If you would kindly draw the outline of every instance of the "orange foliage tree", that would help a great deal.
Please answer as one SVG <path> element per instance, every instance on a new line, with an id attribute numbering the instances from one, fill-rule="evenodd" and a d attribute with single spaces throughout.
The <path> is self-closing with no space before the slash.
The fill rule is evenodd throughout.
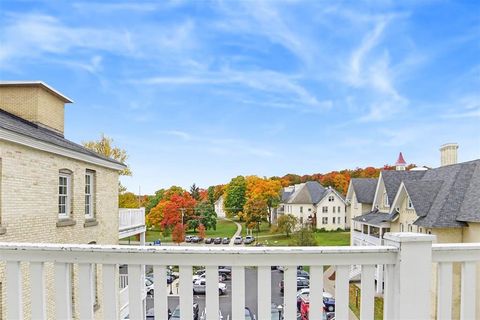
<path id="1" fill-rule="evenodd" d="M 166 191 L 162 200 L 153 208 L 152 208 L 147 216 L 147 220 L 150 225 L 158 228 L 167 234 L 178 224 L 186 224 L 190 219 L 194 218 L 194 210 L 196 202 L 190 194 L 184 190 L 178 187 L 172 187 Z M 182 214 L 183 216 L 183 222 L 182 219 Z"/>
<path id="2" fill-rule="evenodd" d="M 259 212 L 266 210 L 265 214 L 268 219 L 269 225 L 271 225 L 271 215 L 273 208 L 277 207 L 280 202 L 280 193 L 282 186 L 281 182 L 277 180 L 271 179 L 262 178 L 255 176 L 248 176 L 246 179 L 247 185 L 246 190 L 246 194 L 247 202 L 250 202 L 250 213 L 253 208 L 251 207 L 253 203 L 264 206 L 264 208 L 258 208 Z M 245 211 L 245 215 L 248 214 L 246 209 Z"/>
<path id="3" fill-rule="evenodd" d="M 173 229 L 172 236 L 172 240 L 173 242 L 178 244 L 182 243 L 185 239 L 186 228 L 181 224 L 179 223 L 175 225 L 175 226 Z"/>

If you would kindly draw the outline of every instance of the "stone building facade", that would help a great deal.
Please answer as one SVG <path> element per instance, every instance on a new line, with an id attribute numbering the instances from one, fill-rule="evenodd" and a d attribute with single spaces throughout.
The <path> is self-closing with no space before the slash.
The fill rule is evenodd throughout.
<path id="1" fill-rule="evenodd" d="M 83 244 L 118 244 L 118 183 L 119 171 L 126 167 L 117 161 L 96 154 L 68 140 L 63 137 L 64 123 L 64 104 L 70 100 L 42 82 L 0 83 L 0 242 L 64 243 Z M 0 264 L 0 318 L 6 318 L 5 302 L 6 296 L 5 266 Z M 47 299 L 53 301 L 54 291 L 54 278 L 53 265 L 46 263 L 45 268 L 45 279 Z M 92 286 L 96 296 L 101 297 L 102 284 L 100 268 L 92 265 Z M 71 277 L 72 315 L 77 316 L 75 298 L 77 294 L 77 269 L 72 267 Z M 22 265 L 24 283 L 23 300 L 30 301 L 29 265 Z M 97 300 L 94 307 L 96 318 L 102 319 L 102 304 Z M 55 306 L 49 302 L 46 312 L 49 319 L 55 319 Z M 29 317 L 29 306 L 25 304 L 25 317 Z"/>

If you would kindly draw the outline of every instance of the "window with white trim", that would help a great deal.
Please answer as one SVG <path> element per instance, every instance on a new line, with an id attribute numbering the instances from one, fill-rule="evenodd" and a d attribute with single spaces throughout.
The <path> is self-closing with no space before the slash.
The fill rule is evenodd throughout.
<path id="1" fill-rule="evenodd" d="M 407 209 L 413 209 L 413 204 L 410 198 L 411 197 L 407 197 Z"/>
<path id="2" fill-rule="evenodd" d="M 303 213 L 303 206 L 300 206 L 300 213 Z"/>
<path id="3" fill-rule="evenodd" d="M 322 217 L 322 224 L 325 224 L 323 225 L 328 224 L 328 217 Z"/>
<path id="4" fill-rule="evenodd" d="M 70 217 L 71 207 L 71 179 L 72 175 L 66 171 L 61 171 L 59 174 L 59 178 L 58 209 L 58 214 L 59 218 L 66 218 Z"/>
<path id="5" fill-rule="evenodd" d="M 328 206 L 323 206 L 322 209 L 322 213 L 328 213 Z"/>
<path id="6" fill-rule="evenodd" d="M 85 175 L 85 216 L 88 218 L 94 218 L 94 202 L 95 200 L 94 195 L 95 177 L 95 173 L 92 171 L 87 170 L 86 174 Z"/>
<path id="7" fill-rule="evenodd" d="M 333 213 L 336 213 L 336 208 L 337 207 L 333 206 Z"/>
<path id="8" fill-rule="evenodd" d="M 333 202 L 334 200 L 334 196 L 329 196 L 328 199 L 329 202 Z"/>
<path id="9" fill-rule="evenodd" d="M 336 219 L 337 218 L 333 217 L 333 222 L 331 223 L 335 224 L 336 223 Z"/>
<path id="10" fill-rule="evenodd" d="M 389 206 L 389 201 L 387 193 L 388 192 L 384 192 L 383 197 L 383 203 L 385 207 L 389 207 L 390 205 Z"/>
<path id="11" fill-rule="evenodd" d="M 338 213 L 341 213 L 341 208 L 342 207 L 338 206 Z"/>

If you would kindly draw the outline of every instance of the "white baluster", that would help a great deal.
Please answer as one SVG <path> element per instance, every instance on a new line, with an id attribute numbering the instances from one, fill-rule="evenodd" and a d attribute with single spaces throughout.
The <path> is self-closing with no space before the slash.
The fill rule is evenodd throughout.
<path id="1" fill-rule="evenodd" d="M 103 298 L 103 310 L 105 319 L 119 319 L 118 310 L 118 296 L 119 292 L 116 283 L 117 272 L 118 266 L 111 264 L 107 264 L 102 266 Z"/>
<path id="2" fill-rule="evenodd" d="M 340 265 L 336 267 L 336 272 L 335 276 L 336 280 L 335 295 L 335 319 L 349 319 L 349 275 L 350 265 Z"/>
<path id="3" fill-rule="evenodd" d="M 181 266 L 179 271 L 180 275 L 180 307 L 181 311 L 180 316 L 181 320 L 189 320 L 193 319 L 193 307 L 192 309 L 193 301 L 193 294 L 192 271 L 192 266 Z"/>
<path id="4" fill-rule="evenodd" d="M 92 265 L 83 263 L 78 265 L 79 277 L 78 286 L 79 300 L 79 311 L 80 319 L 94 319 L 93 310 L 94 300 L 92 288 Z"/>
<path id="5" fill-rule="evenodd" d="M 245 268 L 242 266 L 233 266 L 232 269 L 232 289 L 231 287 L 232 295 L 232 311 L 232 319 L 240 319 L 244 317 L 245 301 Z"/>
<path id="6" fill-rule="evenodd" d="M 44 262 L 30 262 L 31 293 L 31 297 L 36 297 L 31 300 L 31 311 L 32 319 L 46 319 L 45 291 Z"/>
<path id="7" fill-rule="evenodd" d="M 462 320 L 475 319 L 475 313 L 476 303 L 478 303 L 476 296 L 476 288 L 475 290 L 476 282 L 476 262 L 474 261 L 462 262 L 461 289 L 461 294 L 460 317 Z"/>
<path id="8" fill-rule="evenodd" d="M 8 261 L 6 264 L 6 272 L 7 286 L 6 290 L 7 300 L 7 319 L 23 319 L 23 312 L 22 289 L 22 282 L 21 265 L 19 261 Z"/>
<path id="9" fill-rule="evenodd" d="M 258 319 L 269 319 L 271 316 L 271 267 L 267 266 L 259 266 L 258 269 Z"/>
<path id="10" fill-rule="evenodd" d="M 451 262 L 439 262 L 438 265 L 438 284 L 437 317 L 440 320 L 447 320 L 452 318 L 452 295 L 453 273 L 453 268 Z"/>
<path id="11" fill-rule="evenodd" d="M 154 305 L 155 319 L 164 319 L 168 312 L 168 304 L 166 286 L 165 286 L 167 275 L 165 266 L 154 266 L 153 270 L 154 272 Z"/>
<path id="12" fill-rule="evenodd" d="M 55 270 L 55 296 L 56 318 L 59 319 L 72 319 L 72 284 L 71 265 L 66 263 L 56 263 L 54 268 Z"/>
<path id="13" fill-rule="evenodd" d="M 375 273 L 376 269 L 375 265 L 362 265 L 361 268 L 361 304 L 360 312 L 361 310 L 360 318 L 361 320 L 374 318 L 374 308 L 375 286 Z"/>
<path id="14" fill-rule="evenodd" d="M 142 273 L 142 265 L 128 265 L 128 283 L 129 303 L 130 319 L 135 320 L 139 320 L 144 318 L 144 312 L 143 301 L 145 290 L 145 282 L 142 283 L 143 278 Z"/>
<path id="15" fill-rule="evenodd" d="M 297 291 L 297 266 L 287 266 L 284 271 L 284 315 L 285 319 L 296 319 L 297 307 L 296 293 Z"/>
<path id="16" fill-rule="evenodd" d="M 310 266 L 310 283 L 309 306 L 309 320 L 323 320 L 323 311 L 324 313 L 323 306 L 323 276 L 324 272 L 323 270 L 323 266 Z"/>

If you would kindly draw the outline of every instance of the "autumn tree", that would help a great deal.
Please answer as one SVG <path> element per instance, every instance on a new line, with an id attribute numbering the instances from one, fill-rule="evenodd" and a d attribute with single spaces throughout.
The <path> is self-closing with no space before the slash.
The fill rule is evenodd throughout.
<path id="1" fill-rule="evenodd" d="M 260 231 L 260 225 L 262 221 L 266 221 L 268 213 L 267 206 L 265 199 L 258 197 L 260 198 L 254 198 L 248 199 L 245 205 L 244 210 L 241 215 L 246 224 L 247 228 L 252 229 L 257 227 L 257 231 Z"/>
<path id="2" fill-rule="evenodd" d="M 198 236 L 203 239 L 205 238 L 206 234 L 206 230 L 204 225 L 202 224 L 201 223 L 198 227 Z"/>
<path id="3" fill-rule="evenodd" d="M 180 224 L 176 224 L 173 230 L 172 235 L 172 241 L 175 243 L 179 244 L 185 241 L 185 235 L 186 231 L 185 228 L 182 224 L 178 223 Z"/>
<path id="4" fill-rule="evenodd" d="M 271 217 L 273 209 L 279 205 L 280 201 L 280 192 L 282 187 L 281 183 L 277 180 L 268 179 L 264 178 L 260 178 L 256 176 L 248 176 L 246 179 L 247 190 L 246 193 L 247 201 L 250 199 L 262 199 L 266 207 L 268 212 L 267 217 L 270 227 L 271 225 Z"/>
<path id="5" fill-rule="evenodd" d="M 232 217 L 237 215 L 241 212 L 243 212 L 243 209 L 246 202 L 246 179 L 242 176 L 238 176 L 232 179 L 225 189 L 224 205 L 224 209 L 228 217 Z"/>
<path id="6" fill-rule="evenodd" d="M 286 215 L 281 215 L 277 220 L 277 228 L 276 228 L 278 232 L 285 233 L 290 238 L 290 234 L 294 231 L 296 226 L 297 226 L 298 220 L 294 215 L 290 214 L 284 214 Z"/>
<path id="7" fill-rule="evenodd" d="M 185 224 L 194 217 L 194 210 L 196 203 L 195 199 L 193 199 L 189 193 L 179 187 L 173 186 L 164 192 L 163 197 L 154 208 L 152 208 L 147 216 L 147 220 L 149 224 L 158 228 L 164 232 L 169 232 L 178 224 Z"/>
<path id="8" fill-rule="evenodd" d="M 136 195 L 131 192 L 127 192 L 119 194 L 119 208 L 139 208 L 139 199 Z"/>
<path id="9" fill-rule="evenodd" d="M 163 199 L 165 191 L 164 189 L 160 189 L 155 192 L 155 195 L 149 196 L 146 204 L 145 207 L 146 214 L 148 214 L 152 208 L 156 207 L 161 200 Z"/>
<path id="10" fill-rule="evenodd" d="M 125 150 L 118 147 L 114 146 L 113 139 L 103 134 L 102 134 L 99 140 L 95 141 L 88 141 L 82 142 L 83 146 L 97 153 L 125 164 L 128 158 L 128 154 Z M 133 174 L 128 166 L 124 170 L 120 171 L 120 175 L 129 176 Z M 125 192 L 126 188 L 119 183 L 119 188 L 120 192 Z"/>

